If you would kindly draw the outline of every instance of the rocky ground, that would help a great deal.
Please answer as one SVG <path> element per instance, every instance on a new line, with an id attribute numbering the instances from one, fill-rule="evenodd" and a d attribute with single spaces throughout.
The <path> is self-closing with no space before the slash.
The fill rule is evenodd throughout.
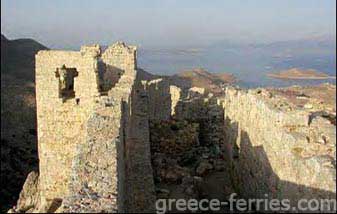
<path id="1" fill-rule="evenodd" d="M 174 199 L 184 198 L 187 199 L 201 199 L 205 198 L 210 199 L 216 198 L 222 201 L 226 200 L 230 193 L 234 192 L 228 172 L 228 167 L 225 162 L 222 149 L 219 145 L 205 144 L 199 141 L 199 127 L 197 123 L 192 123 L 185 120 L 169 120 L 171 121 L 152 122 L 150 127 L 152 162 L 153 165 L 157 199 L 167 198 Z M 224 206 L 223 210 L 227 210 Z"/>
<path id="2" fill-rule="evenodd" d="M 272 94 L 282 99 L 290 105 L 297 107 L 306 109 L 313 112 L 316 111 L 323 111 L 329 114 L 336 116 L 336 85 L 331 84 L 324 84 L 313 86 L 295 86 L 284 88 L 268 88 L 267 90 Z"/>

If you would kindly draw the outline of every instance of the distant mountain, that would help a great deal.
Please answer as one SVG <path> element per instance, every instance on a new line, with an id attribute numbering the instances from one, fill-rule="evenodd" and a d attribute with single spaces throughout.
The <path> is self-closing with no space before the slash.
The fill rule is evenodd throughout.
<path id="1" fill-rule="evenodd" d="M 8 40 L 5 36 L 1 34 L 1 74 L 11 75 L 16 77 L 22 79 L 30 81 L 34 81 L 34 77 L 35 55 L 39 50 L 44 50 L 48 49 L 48 48 L 36 41 L 32 39 L 24 39 Z"/>

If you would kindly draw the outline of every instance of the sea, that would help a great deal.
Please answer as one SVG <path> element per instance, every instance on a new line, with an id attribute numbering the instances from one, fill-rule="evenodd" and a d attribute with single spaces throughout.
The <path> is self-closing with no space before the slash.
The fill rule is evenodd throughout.
<path id="1" fill-rule="evenodd" d="M 196 48 L 191 47 L 187 48 L 138 48 L 138 54 L 137 63 L 139 67 L 153 74 L 166 75 L 171 75 L 179 72 L 196 68 L 202 68 L 212 73 L 222 73 L 224 72 L 233 74 L 238 80 L 237 84 L 241 87 L 247 88 L 262 87 L 284 87 L 294 85 L 315 85 L 328 82 L 336 85 L 336 79 L 318 80 L 285 80 L 275 79 L 267 76 L 268 73 L 272 73 L 293 68 L 306 69 L 314 69 L 332 76 L 336 76 L 336 48 L 335 43 L 330 43 L 319 41 L 307 41 L 303 42 L 293 41 L 289 42 L 257 45 L 217 44 L 208 47 Z"/>

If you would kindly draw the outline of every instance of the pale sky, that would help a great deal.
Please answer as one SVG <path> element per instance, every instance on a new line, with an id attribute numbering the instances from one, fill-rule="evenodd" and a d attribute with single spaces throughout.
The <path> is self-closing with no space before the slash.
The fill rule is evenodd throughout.
<path id="1" fill-rule="evenodd" d="M 225 40 L 255 42 L 266 42 L 305 38 L 328 35 L 335 35 L 336 29 L 336 0 L 330 0 L 185 0 L 69 0 L 1 0 L 1 32 L 10 39 L 21 38 L 32 38 L 52 48 L 72 48 L 91 43 L 109 44 L 117 40 L 123 40 L 137 45 L 150 47 L 155 46 L 194 46 L 211 44 L 215 42 Z"/>

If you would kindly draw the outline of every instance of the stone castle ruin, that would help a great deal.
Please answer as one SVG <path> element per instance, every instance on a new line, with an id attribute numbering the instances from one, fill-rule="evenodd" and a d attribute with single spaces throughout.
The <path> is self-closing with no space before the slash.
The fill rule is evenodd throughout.
<path id="1" fill-rule="evenodd" d="M 39 162 L 39 174 L 29 174 L 15 211 L 82 212 L 155 212 L 155 199 L 163 197 L 179 197 L 173 194 L 175 190 L 186 191 L 179 196 L 194 198 L 211 197 L 213 194 L 201 189 L 212 183 L 208 181 L 213 173 L 218 173 L 216 183 L 227 187 L 231 190 L 216 188 L 223 195 L 234 191 L 244 198 L 263 198 L 266 193 L 271 198 L 288 198 L 294 203 L 303 198 L 336 199 L 336 132 L 335 125 L 324 117 L 298 108 L 285 109 L 278 106 L 279 100 L 263 89 L 246 90 L 230 87 L 225 88 L 221 96 L 216 96 L 197 88 L 186 90 L 171 84 L 163 78 L 159 79 L 142 79 L 137 66 L 136 47 L 128 46 L 121 42 L 117 42 L 103 51 L 98 45 L 82 47 L 80 51 L 64 51 L 48 50 L 40 51 L 36 56 L 36 88 Z M 167 183 L 173 188 L 168 191 Z"/>
<path id="2" fill-rule="evenodd" d="M 126 152 L 128 141 L 143 143 L 146 138 L 146 127 L 135 128 L 139 124 L 130 124 L 139 120 L 135 110 L 136 99 L 131 100 L 132 96 L 136 97 L 140 91 L 135 92 L 136 82 L 136 48 L 127 46 L 123 43 L 117 43 L 102 52 L 99 46 L 84 46 L 79 52 L 55 51 L 40 51 L 36 57 L 36 81 L 38 129 L 38 142 L 40 165 L 39 186 L 41 199 L 48 201 L 59 201 L 78 193 L 84 188 L 88 187 L 104 199 L 109 211 L 117 210 L 117 200 L 120 209 L 124 209 L 124 203 L 131 202 L 126 200 L 126 191 L 129 186 L 125 177 L 128 172 L 126 161 L 131 165 L 133 160 L 128 161 L 129 156 Z M 133 129 L 137 129 L 138 133 L 133 133 Z M 143 163 L 145 168 L 147 163 Z M 148 166 L 148 171 L 152 168 Z"/>

